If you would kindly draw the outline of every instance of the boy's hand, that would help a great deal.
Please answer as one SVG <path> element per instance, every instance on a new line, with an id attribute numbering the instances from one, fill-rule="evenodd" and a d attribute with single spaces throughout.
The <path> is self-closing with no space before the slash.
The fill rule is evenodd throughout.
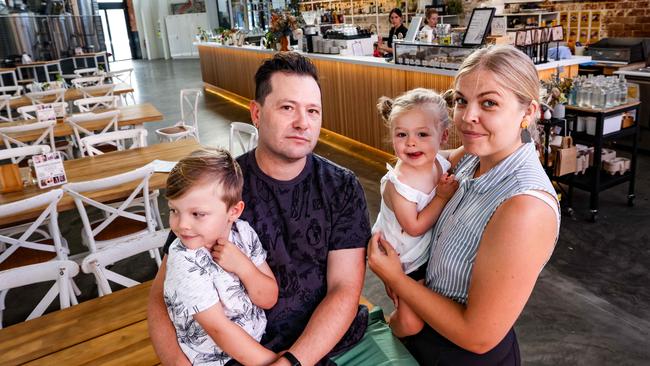
<path id="1" fill-rule="evenodd" d="M 445 173 L 440 179 L 437 186 L 436 191 L 436 195 L 443 199 L 448 200 L 452 197 L 458 188 L 460 184 L 455 180 L 455 176 Z"/>
<path id="2" fill-rule="evenodd" d="M 398 306 L 399 301 L 398 297 L 388 285 L 385 285 L 385 288 L 387 296 L 392 300 L 395 308 L 399 307 Z"/>
<path id="3" fill-rule="evenodd" d="M 239 248 L 224 238 L 219 238 L 212 249 L 212 257 L 216 263 L 222 267 L 225 271 L 237 274 L 238 269 L 239 270 L 245 269 L 247 264 L 251 264 L 252 263 Z"/>

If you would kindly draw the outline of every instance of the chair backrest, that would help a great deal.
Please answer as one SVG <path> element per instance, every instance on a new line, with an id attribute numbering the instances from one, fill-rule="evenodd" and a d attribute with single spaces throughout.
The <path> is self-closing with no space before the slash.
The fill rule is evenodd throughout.
<path id="1" fill-rule="evenodd" d="M 4 271 L 0 271 L 0 292 L 19 287 L 31 284 L 52 281 L 56 281 L 50 289 L 28 316 L 26 320 L 34 319 L 41 316 L 53 301 L 58 293 L 60 308 L 63 309 L 68 308 L 71 304 L 70 298 L 75 295 L 70 293 L 71 285 L 71 279 L 79 273 L 79 266 L 75 262 L 68 260 L 57 260 L 47 262 L 34 264 L 10 269 Z M 2 322 L 0 317 L 0 330 L 2 327 Z"/>
<path id="2" fill-rule="evenodd" d="M 126 242 L 120 243 L 100 250 L 85 257 L 81 266 L 82 270 L 86 273 L 93 273 L 97 282 L 100 296 L 106 295 L 112 292 L 108 281 L 114 282 L 126 287 L 131 287 L 140 283 L 110 270 L 106 268 L 116 262 L 121 260 L 147 251 L 156 250 L 163 247 L 169 234 L 169 229 L 138 234 Z"/>
<path id="3" fill-rule="evenodd" d="M 44 154 L 52 151 L 50 146 L 46 145 L 32 145 L 30 146 L 15 147 L 10 149 L 0 149 L 0 160 L 12 159 L 12 163 L 14 158 L 19 158 L 30 157 L 34 155 Z"/>
<path id="4" fill-rule="evenodd" d="M 128 139 L 129 143 L 130 141 L 128 149 L 132 149 L 147 146 L 146 138 L 147 134 L 147 130 L 143 129 L 130 129 L 104 133 L 105 134 L 87 136 L 81 139 L 81 148 L 85 151 L 85 155 L 90 156 L 101 155 L 104 153 L 95 147 L 98 144 L 112 143 L 117 146 L 119 152 L 125 150 L 125 143 Z"/>
<path id="5" fill-rule="evenodd" d="M 198 104 L 199 98 L 202 94 L 202 91 L 199 89 L 182 89 L 180 92 L 180 102 L 182 123 L 194 127 L 197 140 L 199 138 L 198 127 Z"/>
<path id="6" fill-rule="evenodd" d="M 114 71 L 107 73 L 107 78 L 111 78 L 113 83 L 117 83 L 117 82 L 126 84 L 131 85 L 132 81 L 131 79 L 132 77 L 133 68 L 128 68 L 130 69 L 126 69 Z"/>
<path id="7" fill-rule="evenodd" d="M 21 107 L 17 109 L 22 118 L 28 120 L 37 119 L 36 111 L 45 108 L 50 107 L 54 108 L 57 112 L 57 116 L 66 116 L 68 108 L 68 103 L 64 102 L 58 102 L 56 103 L 48 103 L 33 105 L 29 105 Z"/>
<path id="8" fill-rule="evenodd" d="M 230 126 L 229 151 L 235 156 L 237 156 L 253 149 L 257 146 L 258 140 L 258 131 L 256 127 L 248 123 L 236 122 L 232 122 Z M 236 148 L 240 148 L 241 152 L 236 154 L 235 150 Z"/>
<path id="9" fill-rule="evenodd" d="M 31 100 L 32 104 L 43 104 L 50 103 L 65 102 L 65 95 L 66 89 L 61 88 L 57 89 L 53 89 L 44 91 L 26 93 L 26 96 Z"/>
<path id="10" fill-rule="evenodd" d="M 58 218 L 57 205 L 63 194 L 63 189 L 55 189 L 39 195 L 18 201 L 0 205 L 0 218 L 11 216 L 18 216 L 38 209 L 42 210 L 38 217 L 28 226 L 27 226 L 19 233 L 12 232 L 11 236 L 7 235 L 3 232 L 0 232 L 0 243 L 4 244 L 5 250 L 0 253 L 0 264 L 4 263 L 14 253 L 21 248 L 47 252 L 51 252 L 56 254 L 57 259 L 63 260 L 67 259 L 67 250 L 62 246 L 61 236 L 58 225 Z M 46 233 L 52 241 L 52 245 L 40 243 L 34 240 L 35 233 L 42 237 L 43 225 L 47 225 L 49 233 Z"/>
<path id="11" fill-rule="evenodd" d="M 14 97 L 18 97 L 21 96 L 24 91 L 23 87 L 19 85 L 15 85 L 17 86 L 10 86 L 0 87 L 0 94 L 3 95 L 9 95 Z"/>
<path id="12" fill-rule="evenodd" d="M 107 241 L 102 241 L 97 238 L 110 224 L 118 218 L 123 218 L 146 224 L 146 232 L 154 232 L 156 228 L 156 222 L 150 198 L 149 181 L 154 172 L 154 166 L 150 164 L 135 170 L 112 176 L 90 181 L 70 183 L 63 186 L 64 191 L 73 197 L 83 224 L 83 234 L 92 254 L 99 249 L 98 242 L 103 246 L 112 245 L 124 241 L 134 235 L 129 235 Z M 96 191 L 109 189 L 132 182 L 138 182 L 137 186 L 123 202 L 117 207 L 102 203 L 85 194 Z M 91 206 L 105 215 L 104 219 L 96 222 L 92 225 L 85 206 Z M 144 208 L 144 215 L 139 212 L 131 212 L 126 210 L 134 200 L 141 194 Z"/>
<path id="13" fill-rule="evenodd" d="M 120 104 L 120 97 L 116 96 L 104 96 L 100 97 L 92 97 L 80 99 L 73 101 L 74 105 L 77 106 L 80 112 L 91 112 L 97 109 L 112 109 L 117 108 Z"/>
<path id="14" fill-rule="evenodd" d="M 11 97 L 10 95 L 0 95 L 0 121 L 9 122 L 13 120 L 12 118 L 10 105 Z M 2 114 L 4 110 L 5 116 L 2 115 Z"/>
<path id="15" fill-rule="evenodd" d="M 104 96 L 113 96 L 116 84 L 98 84 L 100 85 L 88 86 L 79 86 L 78 89 L 82 92 L 83 98 L 97 97 Z"/>
<path id="16" fill-rule="evenodd" d="M 52 152 L 55 148 L 53 129 L 57 121 L 46 121 L 44 122 L 27 123 L 18 125 L 4 127 L 0 127 L 0 136 L 4 143 L 6 149 L 12 149 L 14 146 L 19 147 L 34 145 L 42 145 L 44 142 L 49 144 Z M 20 136 L 31 132 L 39 133 L 38 131 L 41 131 L 39 136 L 30 142 L 24 142 L 19 140 Z M 24 159 L 24 157 L 20 158 L 12 158 L 12 163 L 18 163 Z"/>
<path id="17" fill-rule="evenodd" d="M 101 134 L 113 131 L 118 131 L 118 118 L 120 113 L 118 109 L 99 113 L 88 113 L 76 114 L 68 117 L 66 121 L 72 126 L 75 140 L 80 149 L 83 157 L 84 150 L 81 147 L 81 138 L 84 136 L 88 136 L 96 134 Z"/>
<path id="18" fill-rule="evenodd" d="M 99 69 L 95 67 L 91 67 L 93 68 L 88 68 L 76 69 L 73 71 L 75 75 L 79 76 L 77 77 L 92 76 L 96 75 L 99 73 Z"/>
<path id="19" fill-rule="evenodd" d="M 85 77 L 80 77 L 72 79 L 71 82 L 72 86 L 76 88 L 83 87 L 88 87 L 103 84 L 104 80 L 104 76 L 87 76 Z"/>

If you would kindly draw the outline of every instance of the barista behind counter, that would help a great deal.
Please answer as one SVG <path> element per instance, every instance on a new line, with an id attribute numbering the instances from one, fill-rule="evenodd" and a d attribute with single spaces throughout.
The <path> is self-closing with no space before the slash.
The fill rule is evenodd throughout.
<path id="1" fill-rule="evenodd" d="M 380 36 L 378 39 L 378 50 L 384 53 L 384 55 L 391 54 L 394 52 L 393 47 L 393 38 L 395 37 L 401 39 L 405 37 L 407 33 L 408 29 L 403 25 L 402 13 L 399 8 L 395 8 L 390 11 L 389 16 L 389 20 L 392 26 L 390 30 L 387 42 L 385 45 Z"/>

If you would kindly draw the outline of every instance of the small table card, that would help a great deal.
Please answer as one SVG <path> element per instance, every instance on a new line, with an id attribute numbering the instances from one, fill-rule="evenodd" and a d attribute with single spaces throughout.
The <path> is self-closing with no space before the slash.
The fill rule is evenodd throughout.
<path id="1" fill-rule="evenodd" d="M 63 164 L 63 160 L 59 152 L 57 151 L 39 155 L 34 155 L 32 158 L 39 188 L 48 188 L 66 183 L 67 181 Z"/>
<path id="2" fill-rule="evenodd" d="M 38 122 L 46 122 L 55 121 L 56 123 L 57 118 L 57 114 L 55 109 L 50 106 L 39 106 L 39 109 L 36 110 L 36 114 Z"/>

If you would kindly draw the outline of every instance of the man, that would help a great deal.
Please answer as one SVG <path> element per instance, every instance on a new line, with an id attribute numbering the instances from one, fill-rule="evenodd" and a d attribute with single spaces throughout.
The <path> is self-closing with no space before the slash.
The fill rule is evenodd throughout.
<path id="1" fill-rule="evenodd" d="M 255 75 L 256 89 L 255 100 L 250 102 L 251 117 L 259 132 L 258 148 L 237 158 L 244 174 L 244 201 L 247 205 L 241 217 L 253 226 L 268 254 L 267 260 L 277 279 L 280 291 L 277 304 L 267 311 L 267 329 L 262 343 L 274 351 L 282 354 L 273 365 L 329 364 L 329 357 L 350 348 L 362 338 L 367 322 L 367 311 L 358 305 L 365 272 L 365 247 L 371 233 L 363 190 L 353 173 L 312 153 L 319 136 L 322 119 L 321 93 L 315 66 L 308 60 L 297 53 L 280 53 L 265 61 Z M 187 360 L 177 344 L 175 334 L 162 298 L 162 288 L 165 272 L 166 256 L 152 286 L 148 311 L 150 337 L 163 364 L 186 364 Z"/>

